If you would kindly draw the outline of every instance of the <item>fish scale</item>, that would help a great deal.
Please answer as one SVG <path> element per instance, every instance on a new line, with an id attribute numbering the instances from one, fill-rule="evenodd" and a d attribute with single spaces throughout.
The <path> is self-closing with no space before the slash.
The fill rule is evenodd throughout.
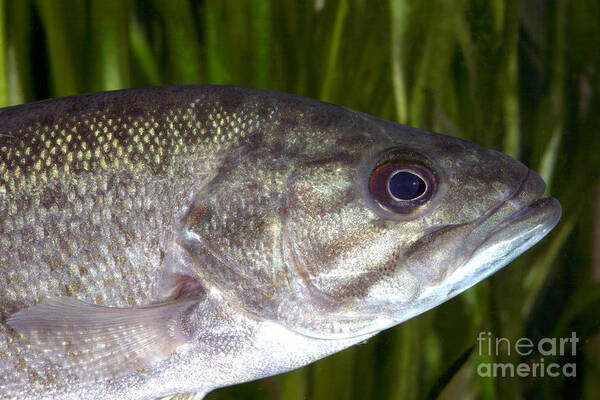
<path id="1" fill-rule="evenodd" d="M 209 114 L 202 119 L 197 118 L 196 107 L 204 107 L 202 98 L 186 95 L 183 87 L 159 92 L 166 102 L 163 106 L 138 109 L 131 115 L 129 96 L 110 95 L 80 96 L 85 107 L 78 107 L 71 102 L 35 103 L 26 110 L 11 108 L 1 111 L 0 168 L 0 234 L 3 239 L 0 245 L 0 288 L 0 310 L 3 322 L 18 309 L 52 296 L 72 296 L 98 304 L 117 306 L 134 306 L 148 303 L 153 296 L 152 283 L 158 279 L 161 252 L 168 247 L 176 217 L 170 210 L 189 201 L 190 189 L 198 185 L 198 180 L 187 177 L 186 159 L 197 154 L 213 154 L 226 150 L 245 135 L 252 122 L 248 113 L 233 118 L 215 101 L 210 101 Z M 31 385 L 48 379 L 24 366 L 45 355 L 20 345 L 15 331 L 2 324 L 0 330 L 0 376 L 12 371 L 3 384 L 14 385 L 25 380 Z M 137 91 L 139 97 L 154 97 L 154 90 Z M 16 113 L 27 113 L 25 118 L 15 118 Z M 182 107 L 183 96 L 189 99 Z"/>

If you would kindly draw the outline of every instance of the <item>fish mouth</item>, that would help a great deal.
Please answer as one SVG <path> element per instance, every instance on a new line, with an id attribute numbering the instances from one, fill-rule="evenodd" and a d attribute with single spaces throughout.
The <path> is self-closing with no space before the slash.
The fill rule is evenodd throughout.
<path id="1" fill-rule="evenodd" d="M 538 198 L 506 218 L 494 228 L 473 252 L 470 259 L 478 257 L 482 254 L 488 254 L 499 260 L 507 260 L 499 268 L 505 265 L 534 245 L 550 232 L 557 224 L 561 215 L 561 205 L 555 198 Z"/>
<path id="2" fill-rule="evenodd" d="M 508 233 L 515 233 L 515 236 L 520 236 L 524 242 L 531 240 L 531 235 L 540 232 L 547 233 L 555 227 L 559 220 L 561 215 L 561 207 L 559 202 L 554 198 L 539 198 L 521 209 L 507 218 L 493 230 L 480 247 L 499 241 Z"/>
<path id="3" fill-rule="evenodd" d="M 528 170 L 525 177 L 514 193 L 491 210 L 475 227 L 467 240 L 471 245 L 465 246 L 472 249 L 465 258 L 466 262 L 454 271 L 444 286 L 450 290 L 446 294 L 451 296 L 459 293 L 491 275 L 506 265 L 545 237 L 557 224 L 561 216 L 562 210 L 558 200 L 550 197 L 542 198 L 546 185 L 540 176 L 533 171 Z"/>
<path id="4" fill-rule="evenodd" d="M 546 185 L 542 178 L 536 173 L 528 169 L 525 177 L 514 193 L 492 210 L 492 214 L 485 218 L 472 233 L 480 234 L 487 230 L 487 233 L 471 254 L 471 258 L 490 247 L 503 245 L 509 253 L 512 248 L 529 248 L 540 240 L 555 227 L 559 220 L 562 213 L 560 203 L 554 198 L 541 198 L 545 191 Z M 520 255 L 522 251 L 513 257 Z"/>
<path id="5" fill-rule="evenodd" d="M 465 252 L 462 265 L 453 270 L 440 284 L 427 287 L 415 302 L 413 309 L 394 322 L 401 322 L 446 301 L 478 283 L 499 270 L 546 236 L 557 224 L 561 215 L 561 205 L 555 198 L 541 198 L 545 189 L 545 183 L 535 172 L 529 171 L 514 193 L 495 207 L 478 221 L 474 223 L 475 227 L 463 245 Z"/>

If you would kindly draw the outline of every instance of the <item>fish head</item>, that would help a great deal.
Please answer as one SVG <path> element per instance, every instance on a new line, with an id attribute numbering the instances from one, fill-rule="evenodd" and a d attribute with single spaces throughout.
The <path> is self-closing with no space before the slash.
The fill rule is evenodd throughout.
<path id="1" fill-rule="evenodd" d="M 554 199 L 540 199 L 546 186 L 539 176 L 520 162 L 504 154 L 455 138 L 394 124 L 372 121 L 381 130 L 369 148 L 363 148 L 360 155 L 342 151 L 334 155 L 326 162 L 317 162 L 296 171 L 286 207 L 287 260 L 301 280 L 306 297 L 321 300 L 321 309 L 334 310 L 333 317 L 324 322 L 319 333 L 324 337 L 345 336 L 384 329 L 421 313 L 449 299 L 492 274 L 539 241 L 557 224 L 561 213 L 560 204 Z M 314 318 L 301 329 L 308 335 L 315 332 Z"/>
<path id="2" fill-rule="evenodd" d="M 540 199 L 545 189 L 544 180 L 520 162 L 504 154 L 455 138 L 391 123 L 338 107 L 323 111 L 323 106 L 299 112 L 295 103 L 285 114 L 285 120 L 270 127 L 271 133 L 262 137 L 260 145 L 249 149 L 244 155 L 246 162 L 236 162 L 213 181 L 208 190 L 196 199 L 203 218 L 189 227 L 201 244 L 194 251 L 202 266 L 219 264 L 211 274 L 211 279 L 255 312 L 311 337 L 333 339 L 373 334 L 428 310 L 458 294 L 495 272 L 543 238 L 557 223 L 562 212 L 556 199 Z"/>

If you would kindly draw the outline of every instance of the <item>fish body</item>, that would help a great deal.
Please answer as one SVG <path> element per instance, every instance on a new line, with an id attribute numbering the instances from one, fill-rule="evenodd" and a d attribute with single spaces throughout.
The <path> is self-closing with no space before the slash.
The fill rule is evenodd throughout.
<path id="1" fill-rule="evenodd" d="M 465 141 L 385 121 L 346 108 L 286 94 L 245 88 L 210 86 L 183 86 L 106 92 L 50 100 L 0 109 L 0 399 L 151 399 L 181 393 L 195 394 L 198 399 L 212 389 L 295 369 L 354 344 L 440 304 L 498 270 L 546 235 L 560 219 L 560 204 L 554 199 L 541 199 L 545 185 L 537 174 L 512 158 Z"/>

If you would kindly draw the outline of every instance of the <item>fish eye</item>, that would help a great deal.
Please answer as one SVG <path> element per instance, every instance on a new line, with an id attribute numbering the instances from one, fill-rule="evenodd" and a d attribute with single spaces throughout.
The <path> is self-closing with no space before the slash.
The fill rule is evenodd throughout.
<path id="1" fill-rule="evenodd" d="M 417 198 L 425 192 L 426 188 L 426 183 L 417 175 L 409 171 L 400 170 L 390 176 L 387 186 L 389 192 L 392 197 L 397 200 L 412 200 Z"/>
<path id="2" fill-rule="evenodd" d="M 392 212 L 406 214 L 415 212 L 423 208 L 431 199 L 435 193 L 436 183 L 434 175 L 427 167 L 416 163 L 399 160 L 389 160 L 377 166 L 371 174 L 369 182 L 369 188 L 372 195 L 380 206 Z"/>

